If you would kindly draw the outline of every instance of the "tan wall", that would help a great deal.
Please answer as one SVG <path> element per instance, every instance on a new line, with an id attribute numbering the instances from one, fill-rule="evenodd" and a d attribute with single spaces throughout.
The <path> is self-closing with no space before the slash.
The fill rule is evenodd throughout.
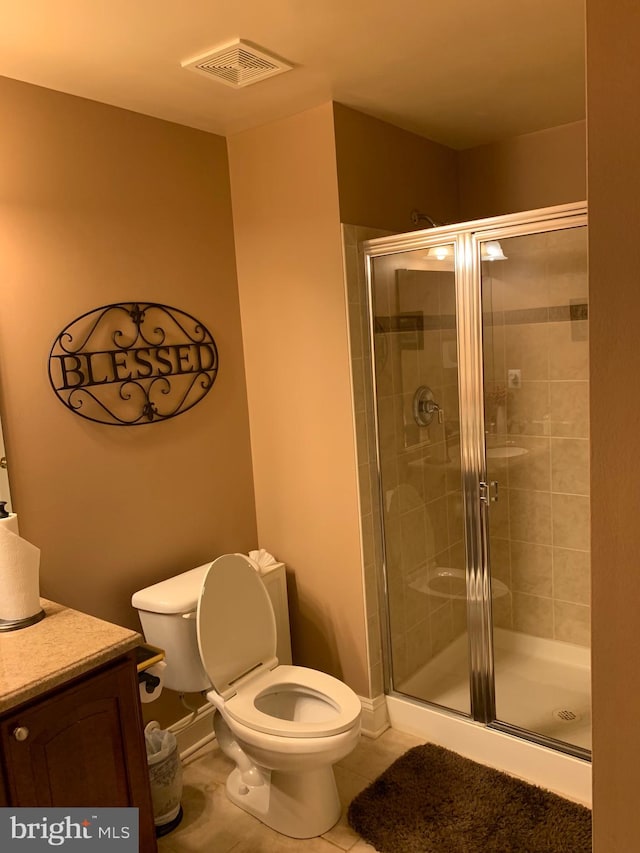
<path id="1" fill-rule="evenodd" d="M 411 222 L 411 213 L 414 208 L 441 223 L 459 222 L 457 203 L 457 172 L 456 151 L 339 104 L 334 103 L 335 136 L 340 202 L 340 220 L 345 223 L 402 232 L 413 230 L 417 227 Z M 428 227 L 424 221 L 419 227 Z"/>
<path id="2" fill-rule="evenodd" d="M 133 591 L 226 552 L 256 547 L 256 533 L 245 385 L 225 139 L 11 80 L 0 79 L 0 289 L 0 368 L 5 436 L 10 463 L 12 495 L 23 535 L 41 548 L 41 589 L 44 596 L 123 625 L 140 628 L 129 599 Z M 51 343 L 66 324 L 84 312 L 114 301 L 156 300 L 183 309 L 205 322 L 216 340 L 220 357 L 219 377 L 209 395 L 192 410 L 164 423 L 127 428 L 99 425 L 75 416 L 59 402 L 48 383 L 47 362 Z"/>
<path id="3" fill-rule="evenodd" d="M 292 117 L 229 138 L 230 167 L 254 469 L 259 543 L 289 565 L 294 662 L 325 670 L 344 679 L 356 691 L 366 696 L 368 685 L 360 546 L 357 474 L 338 197 L 332 104 L 327 104 Z"/>
<path id="4" fill-rule="evenodd" d="M 593 598 L 594 844 L 595 853 L 628 853 L 639 848 L 640 812 L 638 808 L 640 733 L 638 715 L 640 689 L 636 675 L 640 668 L 640 646 L 638 634 L 640 527 L 638 523 L 640 468 L 637 451 L 640 399 L 637 392 L 640 363 L 638 340 L 640 245 L 638 234 L 640 186 L 640 112 L 638 108 L 637 82 L 640 77 L 640 17 L 635 0 L 587 0 L 587 41 L 588 167 L 591 337 L 592 511 Z M 602 406 L 602 394 L 606 396 L 606 412 Z"/>
<path id="5" fill-rule="evenodd" d="M 584 200 L 586 196 L 586 133 L 585 122 L 577 122 L 542 131 L 518 136 L 503 141 L 458 152 L 459 211 L 461 221 L 523 211 Z"/>

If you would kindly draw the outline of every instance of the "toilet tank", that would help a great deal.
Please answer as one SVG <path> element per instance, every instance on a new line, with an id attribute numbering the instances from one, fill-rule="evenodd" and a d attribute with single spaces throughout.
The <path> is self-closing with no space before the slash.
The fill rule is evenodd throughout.
<path id="1" fill-rule="evenodd" d="M 205 564 L 138 591 L 132 597 L 132 606 L 138 610 L 144 637 L 147 642 L 164 650 L 166 666 L 164 677 L 164 687 L 183 693 L 208 691 L 212 685 L 201 663 L 197 640 L 196 615 L 198 601 L 205 575 L 211 563 Z M 286 594 L 286 576 L 284 563 L 277 563 L 260 573 L 275 611 L 278 641 L 277 654 L 280 663 L 289 664 L 291 659 L 288 608 Z"/>
<path id="2" fill-rule="evenodd" d="M 136 592 L 132 597 L 132 606 L 138 610 L 145 641 L 163 649 L 167 666 L 164 675 L 164 686 L 179 692 L 200 692 L 211 688 L 211 684 L 201 664 L 197 641 L 196 610 L 200 591 L 210 562 Z"/>

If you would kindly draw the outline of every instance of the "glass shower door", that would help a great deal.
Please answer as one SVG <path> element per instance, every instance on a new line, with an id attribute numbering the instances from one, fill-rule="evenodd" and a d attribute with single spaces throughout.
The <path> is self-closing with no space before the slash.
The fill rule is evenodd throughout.
<path id="1" fill-rule="evenodd" d="M 489 726 L 585 758 L 590 751 L 588 319 L 586 208 L 576 204 L 372 240 L 365 243 L 382 550 L 379 592 L 382 600 L 385 674 L 390 690 L 461 713 Z"/>
<path id="2" fill-rule="evenodd" d="M 409 696 L 469 714 L 470 710 L 463 503 L 461 483 L 456 302 L 455 242 L 427 243 L 421 249 L 393 253 L 371 258 L 371 310 L 384 559 L 392 689 Z"/>
<path id="3" fill-rule="evenodd" d="M 485 449 L 488 482 L 492 484 L 489 506 L 495 697 L 495 716 L 499 724 L 575 747 L 576 754 L 590 749 L 589 596 L 590 577 L 589 564 L 588 313 L 586 226 L 499 237 L 500 261 L 481 260 L 483 335 Z M 481 257 L 488 258 L 487 248 L 495 240 L 480 242 Z"/>

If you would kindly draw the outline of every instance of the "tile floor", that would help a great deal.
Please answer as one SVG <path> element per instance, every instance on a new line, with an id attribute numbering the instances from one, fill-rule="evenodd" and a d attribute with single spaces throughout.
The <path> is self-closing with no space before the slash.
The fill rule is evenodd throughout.
<path id="1" fill-rule="evenodd" d="M 397 758 L 409 749 L 423 741 L 411 735 L 389 729 L 376 740 L 362 737 L 357 749 L 334 768 L 343 811 L 340 821 L 322 837 L 305 840 L 287 838 L 275 832 L 228 801 L 225 791 L 225 780 L 233 765 L 220 751 L 215 740 L 184 762 L 182 803 L 184 816 L 180 826 L 158 842 L 159 853 L 191 853 L 197 851 L 214 851 L 218 853 L 274 853 L 298 851 L 302 853 L 331 853 L 346 851 L 375 853 L 374 848 L 362 840 L 349 826 L 346 820 L 346 809 L 351 800 Z"/>

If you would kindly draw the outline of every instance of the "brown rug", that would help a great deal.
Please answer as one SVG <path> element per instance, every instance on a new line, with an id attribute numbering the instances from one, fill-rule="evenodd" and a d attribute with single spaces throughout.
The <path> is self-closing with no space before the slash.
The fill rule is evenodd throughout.
<path id="1" fill-rule="evenodd" d="M 409 750 L 354 799 L 349 807 L 348 820 L 352 827 L 381 853 L 591 853 L 591 810 L 544 790 L 462 757 L 439 746 L 427 744 Z"/>

